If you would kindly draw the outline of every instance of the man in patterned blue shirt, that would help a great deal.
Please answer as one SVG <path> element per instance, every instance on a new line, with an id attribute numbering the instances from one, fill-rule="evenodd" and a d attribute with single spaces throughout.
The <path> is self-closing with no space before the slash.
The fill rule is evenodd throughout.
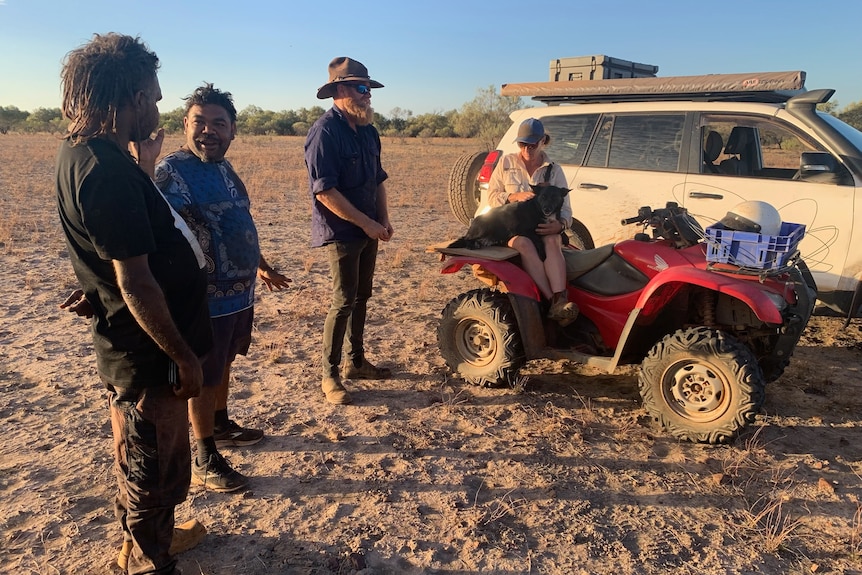
<path id="1" fill-rule="evenodd" d="M 186 113 L 183 119 L 186 143 L 181 149 L 163 158 L 155 169 L 155 181 L 173 207 L 189 225 L 204 250 L 208 280 L 208 300 L 215 341 L 214 349 L 203 362 L 203 386 L 200 396 L 189 401 L 189 414 L 197 445 L 197 454 L 192 463 L 192 482 L 220 492 L 233 492 L 246 487 L 249 479 L 233 469 L 219 452 L 217 447 L 250 445 L 262 440 L 263 430 L 243 428 L 228 417 L 227 403 L 231 365 L 237 354 L 246 355 L 251 341 L 255 280 L 259 277 L 269 290 L 287 288 L 290 280 L 270 267 L 260 252 L 257 232 L 249 209 L 250 203 L 245 186 L 224 156 L 236 134 L 236 111 L 230 94 L 205 83 L 186 98 Z"/>

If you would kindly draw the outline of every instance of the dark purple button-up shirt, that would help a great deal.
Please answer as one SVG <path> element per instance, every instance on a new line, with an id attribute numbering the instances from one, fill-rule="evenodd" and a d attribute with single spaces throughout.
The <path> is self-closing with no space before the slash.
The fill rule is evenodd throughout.
<path id="1" fill-rule="evenodd" d="M 381 145 L 378 132 L 373 125 L 358 126 L 354 132 L 338 107 L 334 106 L 315 122 L 308 134 L 305 145 L 305 159 L 309 175 L 309 188 L 312 198 L 312 222 L 311 245 L 317 247 L 336 241 L 350 241 L 368 238 L 363 230 L 351 223 L 338 217 L 322 204 L 316 196 L 319 192 L 332 188 L 336 189 L 359 210 L 376 221 L 378 216 L 377 205 L 377 186 L 389 177 L 382 167 L 380 159 Z"/>

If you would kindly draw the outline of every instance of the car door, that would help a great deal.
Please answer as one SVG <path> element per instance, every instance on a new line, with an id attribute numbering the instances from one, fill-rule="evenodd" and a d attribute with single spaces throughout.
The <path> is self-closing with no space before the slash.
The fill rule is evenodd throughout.
<path id="1" fill-rule="evenodd" d="M 583 164 L 569 181 L 571 201 L 575 217 L 585 223 L 597 246 L 632 238 L 639 229 L 622 225 L 620 220 L 637 215 L 640 206 L 664 207 L 668 201 L 681 202 L 686 178 L 680 165 L 685 131 L 685 113 L 622 113 L 602 115 Z"/>
<path id="2" fill-rule="evenodd" d="M 841 177 L 829 182 L 801 178 L 799 172 L 801 153 L 807 151 L 826 151 L 817 141 L 788 123 L 769 117 L 723 114 L 703 114 L 700 120 L 700 136 L 704 153 L 699 170 L 691 170 L 686 179 L 684 206 L 705 226 L 711 225 L 725 216 L 728 211 L 741 202 L 751 200 L 766 201 L 778 209 L 783 221 L 805 224 L 806 232 L 800 246 L 801 255 L 813 273 L 820 291 L 836 290 L 843 271 L 852 231 L 854 190 L 851 177 L 841 184 Z M 715 147 L 717 138 L 711 132 L 722 139 L 720 154 L 712 160 L 707 140 Z"/>

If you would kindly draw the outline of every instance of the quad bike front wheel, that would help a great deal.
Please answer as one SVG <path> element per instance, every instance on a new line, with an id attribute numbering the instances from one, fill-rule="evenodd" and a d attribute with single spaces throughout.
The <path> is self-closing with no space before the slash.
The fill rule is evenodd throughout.
<path id="1" fill-rule="evenodd" d="M 703 327 L 697 327 L 678 331 L 665 337 L 651 349 L 641 365 L 638 377 L 639 390 L 646 410 L 675 437 L 695 442 L 722 443 L 734 438 L 744 427 L 753 422 L 764 401 L 765 385 L 762 373 L 752 352 L 736 338 L 714 329 Z"/>
<path id="2" fill-rule="evenodd" d="M 450 370 L 473 384 L 493 387 L 514 383 L 519 371 L 526 361 L 522 341 L 511 305 L 506 295 L 486 289 L 478 289 L 464 293 L 449 302 L 443 311 L 441 320 L 438 326 L 438 343 L 441 354 Z"/>

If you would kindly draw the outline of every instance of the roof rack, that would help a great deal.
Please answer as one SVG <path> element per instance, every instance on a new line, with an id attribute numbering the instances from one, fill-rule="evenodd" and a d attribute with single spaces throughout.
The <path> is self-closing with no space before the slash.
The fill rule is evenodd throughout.
<path id="1" fill-rule="evenodd" d="M 599 80 L 521 83 L 503 84 L 500 92 L 502 96 L 530 97 L 534 100 L 549 104 L 570 102 L 574 103 L 673 100 L 763 102 L 782 103 L 806 91 L 804 84 L 806 73 L 802 71 L 788 71 L 742 74 L 714 74 L 694 76 L 628 78 Z"/>

